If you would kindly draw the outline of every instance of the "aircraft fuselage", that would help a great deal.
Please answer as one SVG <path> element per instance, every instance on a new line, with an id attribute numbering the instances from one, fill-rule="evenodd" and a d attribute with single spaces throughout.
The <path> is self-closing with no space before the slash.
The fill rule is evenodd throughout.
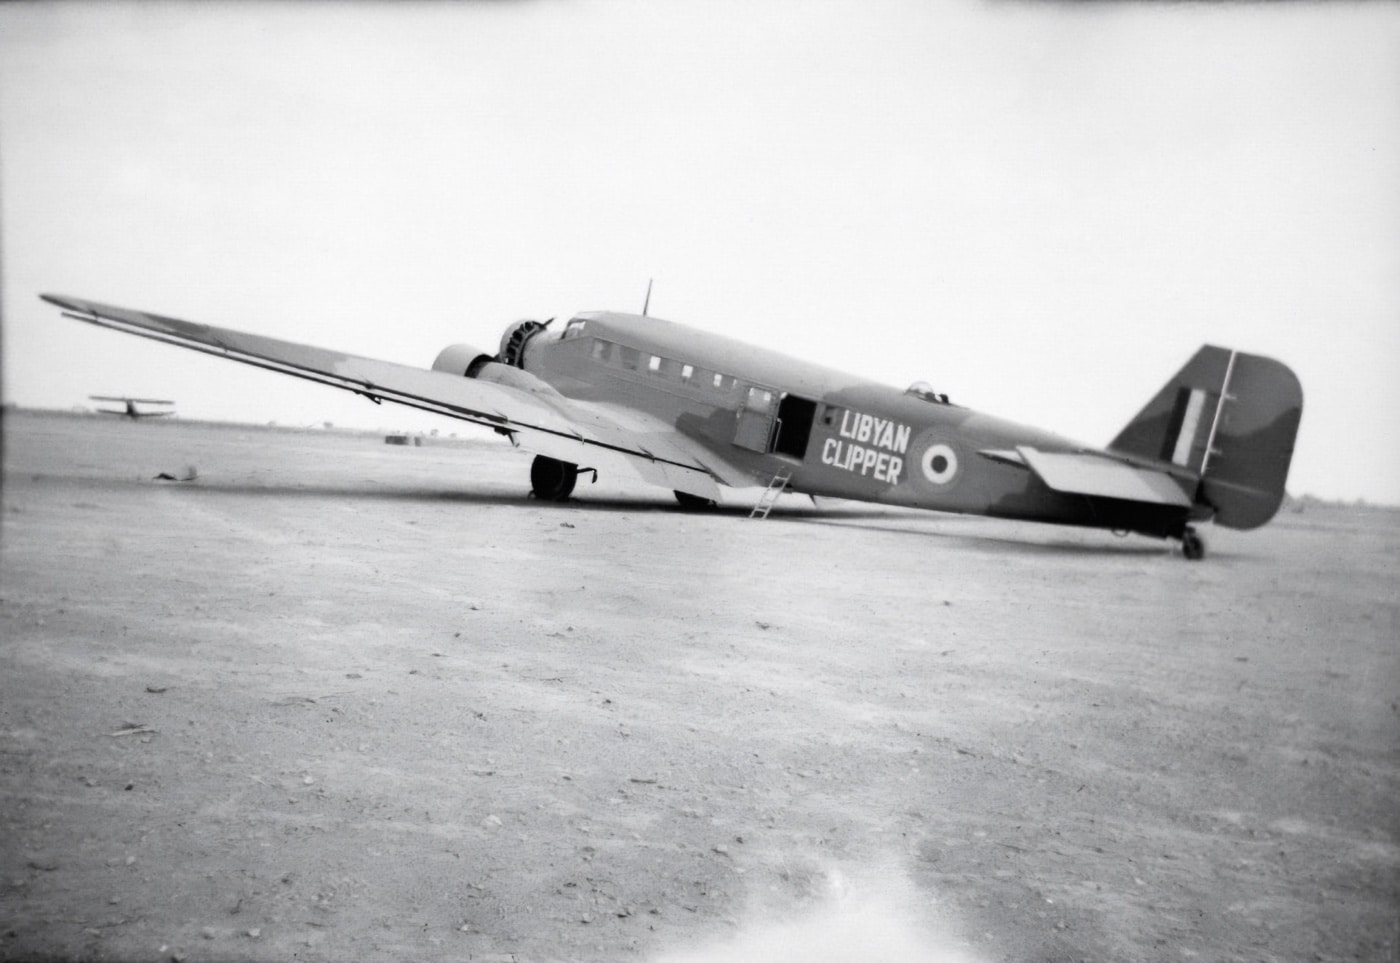
<path id="1" fill-rule="evenodd" d="M 944 511 L 1041 520 L 1166 535 L 1180 533 L 1188 519 L 1189 509 L 1053 491 L 1018 458 L 1018 445 L 1049 453 L 1085 451 L 1087 447 L 1045 431 L 974 412 L 930 391 L 905 391 L 660 319 L 600 311 L 576 316 L 562 331 L 538 331 L 524 344 L 520 366 L 567 397 L 600 406 L 624 418 L 628 410 L 670 425 L 761 486 L 780 474 L 790 476 L 789 491 Z"/>

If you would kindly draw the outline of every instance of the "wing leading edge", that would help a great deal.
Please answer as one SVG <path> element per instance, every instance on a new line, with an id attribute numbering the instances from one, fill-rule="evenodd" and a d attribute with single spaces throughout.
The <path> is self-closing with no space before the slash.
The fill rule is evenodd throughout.
<path id="1" fill-rule="evenodd" d="M 357 393 L 377 402 L 388 401 L 488 427 L 508 436 L 517 447 L 579 464 L 624 466 L 645 481 L 708 498 L 716 498 L 719 490 L 705 465 L 659 432 L 638 436 L 601 413 L 558 396 L 350 354 L 61 295 L 43 294 L 40 298 L 61 308 L 66 317 Z"/>

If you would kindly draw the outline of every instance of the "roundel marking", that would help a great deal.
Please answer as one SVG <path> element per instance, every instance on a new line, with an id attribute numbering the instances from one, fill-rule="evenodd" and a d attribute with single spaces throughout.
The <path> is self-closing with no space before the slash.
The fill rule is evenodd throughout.
<path id="1" fill-rule="evenodd" d="M 936 485 L 945 485 L 954 479 L 958 472 L 958 458 L 952 447 L 943 443 L 935 443 L 926 449 L 921 458 L 921 466 L 924 477 L 930 482 Z"/>

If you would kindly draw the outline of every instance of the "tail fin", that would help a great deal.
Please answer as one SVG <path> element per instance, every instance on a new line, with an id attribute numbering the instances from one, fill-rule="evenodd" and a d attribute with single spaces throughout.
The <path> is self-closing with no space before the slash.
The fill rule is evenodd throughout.
<path id="1" fill-rule="evenodd" d="M 1298 379 L 1288 367 L 1272 359 L 1208 345 L 1203 346 L 1119 434 L 1109 446 L 1110 451 L 1173 465 L 1202 477 L 1195 501 L 1213 509 L 1216 523 L 1243 530 L 1258 527 L 1272 518 L 1282 501 L 1302 409 L 1302 391 Z"/>

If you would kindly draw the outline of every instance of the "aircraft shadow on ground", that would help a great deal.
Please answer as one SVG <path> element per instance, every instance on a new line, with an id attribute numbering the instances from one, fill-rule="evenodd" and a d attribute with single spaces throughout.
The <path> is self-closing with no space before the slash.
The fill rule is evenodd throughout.
<path id="1" fill-rule="evenodd" d="M 816 524 L 826 524 L 847 528 L 854 528 L 897 536 L 934 538 L 962 548 L 992 548 L 1031 554 L 1099 556 L 1108 555 L 1156 556 L 1169 551 L 1174 547 L 1162 542 L 1141 539 L 1094 543 L 1059 540 L 1045 541 L 1018 538 L 966 529 L 957 531 L 932 531 L 925 528 L 905 528 L 888 525 L 848 524 L 846 520 L 849 516 L 830 519 L 811 519 Z M 967 521 L 974 527 L 983 520 L 959 518 L 955 521 Z"/>
<path id="2" fill-rule="evenodd" d="M 168 483 L 168 489 L 210 495 L 229 495 L 276 498 L 325 498 L 372 501 L 393 501 L 558 509 L 575 509 L 583 507 L 604 511 L 667 509 L 682 512 L 678 505 L 638 498 L 607 498 L 553 502 L 536 499 L 526 492 L 393 486 L 379 487 L 285 483 L 265 483 L 211 482 L 202 479 L 192 484 Z"/>
<path id="3" fill-rule="evenodd" d="M 1147 557 L 1180 554 L 1179 542 L 1133 534 L 1111 540 L 1101 537 L 1110 533 L 1102 530 L 1078 529 L 1083 533 L 1099 532 L 1099 541 L 1072 541 L 1045 535 L 1064 528 L 1027 522 L 1040 531 L 1040 536 L 1017 537 L 997 533 L 993 529 L 995 521 L 977 516 L 919 512 L 905 517 L 878 512 L 846 512 L 827 514 L 817 510 L 794 513 L 795 517 L 819 524 L 906 536 L 937 538 L 952 543 L 962 543 L 960 547 L 998 547 L 1019 552 L 1071 556 L 1118 555 Z M 1266 557 L 1255 552 L 1241 551 L 1236 547 L 1224 550 L 1208 545 L 1206 560 L 1246 560 Z M 868 519 L 883 519 L 889 524 L 861 524 Z M 897 524 L 902 517 L 911 519 L 911 525 Z M 931 522 L 939 527 L 935 531 L 926 526 Z M 950 526 L 961 526 L 955 531 L 948 530 Z M 780 517 L 776 509 L 771 517 Z"/>
<path id="4" fill-rule="evenodd" d="M 534 508 L 567 511 L 662 511 L 679 515 L 749 517 L 753 507 L 745 503 L 715 505 L 698 509 L 684 508 L 664 493 L 651 494 L 593 496 L 586 491 L 587 483 L 580 483 L 578 495 L 562 502 L 537 499 L 527 492 L 514 489 L 480 489 L 391 486 L 377 487 L 337 484 L 216 481 L 200 478 L 192 481 L 175 480 L 158 483 L 168 489 L 247 496 L 288 497 L 321 497 L 353 499 L 440 502 Z M 775 520 L 891 519 L 899 517 L 880 507 L 861 508 L 844 505 L 839 508 L 780 506 L 773 508 L 769 517 Z"/>
<path id="5" fill-rule="evenodd" d="M 190 494 L 229 495 L 276 498 L 326 498 L 373 501 L 393 501 L 481 505 L 566 511 L 587 510 L 605 512 L 640 511 L 665 511 L 676 514 L 707 513 L 748 516 L 749 508 L 745 506 L 721 506 L 694 512 L 663 496 L 613 496 L 573 498 L 563 502 L 537 499 L 521 490 L 448 488 L 396 485 L 380 487 L 309 483 L 225 482 L 201 478 L 192 482 L 171 481 L 161 485 L 172 491 L 182 491 Z"/>
<path id="6" fill-rule="evenodd" d="M 384 487 L 282 483 L 211 482 L 202 478 L 197 483 L 166 482 L 169 489 L 200 493 L 279 498 L 341 498 L 349 500 L 414 502 L 544 509 L 552 511 L 613 513 L 651 511 L 680 515 L 719 516 L 747 520 L 752 507 L 745 504 L 720 505 L 704 509 L 686 509 L 664 497 L 632 496 L 577 497 L 564 502 L 541 501 L 524 492 L 502 490 L 392 486 Z M 984 547 L 1030 554 L 1074 556 L 1115 555 L 1155 556 L 1173 550 L 1171 544 L 1142 538 L 1096 543 L 1059 540 L 1040 541 L 975 531 L 986 520 L 943 514 L 911 513 L 912 525 L 900 526 L 900 520 L 906 517 L 880 508 L 864 509 L 843 505 L 839 507 L 776 506 L 768 519 L 857 529 L 903 537 L 930 538 L 969 549 Z M 1214 558 L 1231 558 L 1235 554 L 1215 553 Z M 958 532 L 945 530 L 949 524 L 959 526 Z M 930 521 L 940 526 L 936 531 L 928 527 Z"/>

